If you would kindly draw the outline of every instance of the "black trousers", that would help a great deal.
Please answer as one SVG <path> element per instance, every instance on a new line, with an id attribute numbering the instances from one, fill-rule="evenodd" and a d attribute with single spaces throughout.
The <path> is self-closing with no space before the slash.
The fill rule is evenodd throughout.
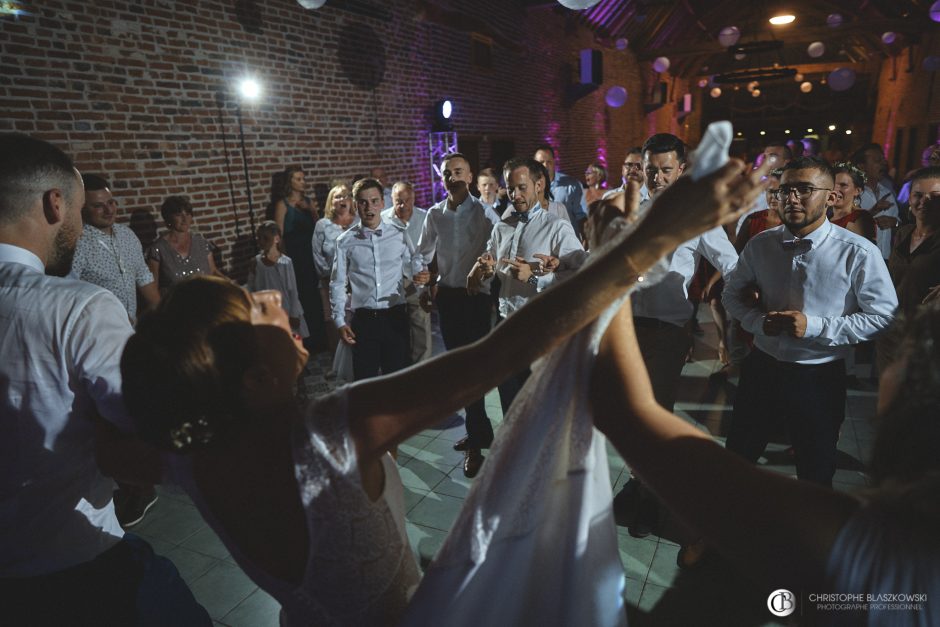
<path id="1" fill-rule="evenodd" d="M 405 304 L 386 309 L 356 309 L 351 324 L 356 343 L 352 346 L 354 381 L 394 372 L 410 365 L 410 321 Z"/>
<path id="2" fill-rule="evenodd" d="M 488 294 L 468 294 L 465 288 L 456 288 L 439 286 L 436 301 L 444 346 L 449 350 L 470 344 L 485 336 L 490 330 L 490 322 L 492 301 Z M 484 398 L 474 401 L 466 407 L 466 424 L 469 448 L 488 448 L 493 439 L 492 425 L 486 413 Z"/>
<path id="3" fill-rule="evenodd" d="M 845 417 L 846 385 L 845 365 L 843 360 L 820 364 L 801 364 L 779 361 L 755 348 L 743 363 L 739 387 L 733 408 L 732 421 L 727 441 L 727 448 L 753 463 L 757 461 L 776 430 L 785 426 L 794 450 L 798 478 L 831 487 L 836 467 L 837 445 L 840 427 Z"/>

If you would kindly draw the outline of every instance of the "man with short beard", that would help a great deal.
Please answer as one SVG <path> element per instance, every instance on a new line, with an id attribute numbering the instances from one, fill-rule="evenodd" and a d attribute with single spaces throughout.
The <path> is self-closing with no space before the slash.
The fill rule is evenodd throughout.
<path id="1" fill-rule="evenodd" d="M 491 300 L 488 286 L 483 285 L 478 293 L 469 294 L 466 285 L 467 277 L 477 260 L 484 252 L 493 227 L 499 220 L 498 215 L 486 208 L 468 192 L 473 177 L 468 160 L 461 153 L 452 153 L 444 156 L 441 165 L 441 175 L 447 191 L 447 198 L 429 209 L 417 249 L 427 267 L 436 258 L 438 275 L 431 278 L 430 296 L 436 299 L 442 336 L 445 347 L 450 350 L 475 342 L 489 332 L 491 324 Z M 471 478 L 476 475 L 483 461 L 481 450 L 489 447 L 493 439 L 492 425 L 486 413 L 483 397 L 466 406 L 466 422 L 467 436 L 456 443 L 454 449 L 466 453 L 463 468 L 465 476 Z"/>
<path id="2" fill-rule="evenodd" d="M 872 339 L 889 326 L 898 303 L 891 280 L 878 247 L 865 238 L 829 223 L 825 207 L 834 200 L 834 178 L 830 164 L 819 158 L 805 157 L 792 160 L 785 168 L 776 194 L 781 203 L 783 224 L 755 236 L 746 244 L 736 268 L 727 279 L 723 300 L 725 307 L 754 338 L 754 349 L 744 362 L 726 447 L 755 464 L 779 425 L 785 425 L 794 449 L 797 477 L 830 487 L 836 467 L 836 447 L 845 411 L 846 393 L 845 353 L 854 344 Z M 760 295 L 755 304 L 753 297 L 755 291 Z"/>
<path id="3" fill-rule="evenodd" d="M 125 342 L 132 332 L 126 310 L 112 293 L 96 285 L 66 278 L 80 233 L 84 194 L 80 175 L 66 155 L 48 143 L 19 134 L 0 134 L 0 354 L 0 381 L 6 389 L 0 409 L 0 571 L 0 601 L 10 624 L 53 625 L 77 624 L 100 625 L 161 624 L 211 625 L 210 617 L 196 601 L 170 561 L 154 555 L 152 548 L 140 538 L 125 535 L 115 516 L 112 498 L 114 482 L 101 473 L 140 483 L 159 481 L 160 467 L 156 453 L 118 430 L 130 432 L 134 427 L 123 406 L 119 362 Z"/>
<path id="4" fill-rule="evenodd" d="M 642 147 L 634 147 L 629 150 L 622 165 L 622 186 L 609 190 L 604 194 L 603 198 L 606 199 L 620 193 L 624 193 L 630 181 L 635 181 L 640 187 L 639 191 L 641 202 L 648 200 L 650 196 L 649 191 L 646 185 L 646 178 L 643 166 Z"/>

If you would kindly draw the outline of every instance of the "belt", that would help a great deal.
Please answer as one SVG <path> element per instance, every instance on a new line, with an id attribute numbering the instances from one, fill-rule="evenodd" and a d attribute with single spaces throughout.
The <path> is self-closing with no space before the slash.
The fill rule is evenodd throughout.
<path id="1" fill-rule="evenodd" d="M 364 308 L 359 308 L 354 310 L 354 314 L 356 315 L 374 318 L 378 318 L 397 314 L 405 310 L 406 306 L 405 304 L 401 304 L 392 307 L 380 309 Z"/>
<path id="2" fill-rule="evenodd" d="M 682 326 L 677 325 L 654 318 L 639 316 L 634 316 L 633 321 L 635 327 L 666 329 L 682 329 Z"/>

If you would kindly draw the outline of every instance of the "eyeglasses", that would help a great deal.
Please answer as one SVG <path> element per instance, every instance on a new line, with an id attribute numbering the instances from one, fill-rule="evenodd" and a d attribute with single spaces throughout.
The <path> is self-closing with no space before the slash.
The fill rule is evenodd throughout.
<path id="1" fill-rule="evenodd" d="M 642 170 L 642 163 L 625 163 L 624 162 L 623 167 L 629 170 Z"/>
<path id="2" fill-rule="evenodd" d="M 778 200 L 783 200 L 788 199 L 791 194 L 795 192 L 798 198 L 803 199 L 807 198 L 817 191 L 833 191 L 832 188 L 821 188 L 806 184 L 798 184 L 794 185 L 781 185 L 775 190 L 768 190 L 771 195 Z"/>

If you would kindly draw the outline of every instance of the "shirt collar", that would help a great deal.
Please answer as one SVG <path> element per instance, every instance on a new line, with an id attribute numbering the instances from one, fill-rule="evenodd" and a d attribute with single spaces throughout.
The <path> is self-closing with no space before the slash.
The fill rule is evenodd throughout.
<path id="1" fill-rule="evenodd" d="M 41 273 L 45 273 L 45 268 L 40 258 L 32 252 L 28 250 L 14 245 L 8 244 L 0 243 L 0 263 L 16 263 L 27 266 Z"/>
<path id="2" fill-rule="evenodd" d="M 827 218 L 819 227 L 804 237 L 798 238 L 791 233 L 785 226 L 781 229 L 781 242 L 787 242 L 800 241 L 802 242 L 809 241 L 811 248 L 816 248 L 829 234 L 833 227 Z"/>

